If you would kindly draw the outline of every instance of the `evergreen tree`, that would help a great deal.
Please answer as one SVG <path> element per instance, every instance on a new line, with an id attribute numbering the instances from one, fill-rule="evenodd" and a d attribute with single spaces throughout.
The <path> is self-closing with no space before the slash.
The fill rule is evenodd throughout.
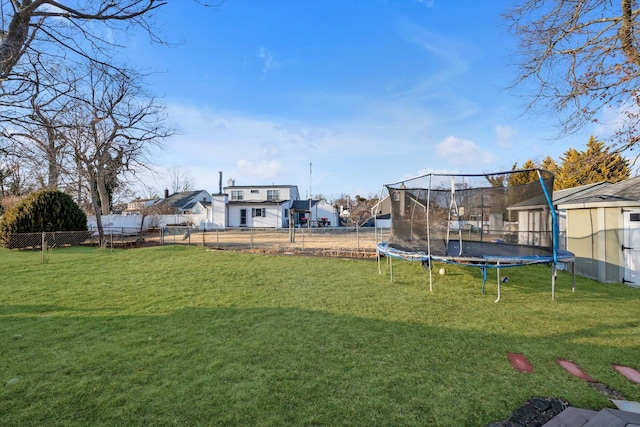
<path id="1" fill-rule="evenodd" d="M 0 243 L 6 246 L 12 234 L 21 233 L 30 233 L 48 231 L 87 231 L 87 219 L 84 213 L 68 194 L 53 189 L 46 189 L 31 194 L 5 212 L 0 223 Z"/>
<path id="2" fill-rule="evenodd" d="M 532 171 L 509 175 L 508 184 L 509 187 L 524 185 L 535 181 L 539 179 L 538 175 L 536 171 L 530 170 Z M 518 167 L 517 163 L 513 165 L 512 170 L 514 171 L 528 169 L 536 169 L 539 167 L 531 160 L 527 160 L 522 167 Z"/>
<path id="3" fill-rule="evenodd" d="M 610 152 L 610 148 L 591 135 L 585 151 L 580 151 L 570 147 L 560 159 L 561 162 L 559 166 L 555 160 L 548 156 L 538 163 L 529 158 L 520 169 L 515 163 L 512 170 L 536 168 L 547 170 L 555 174 L 554 191 L 604 181 L 613 183 L 627 179 L 630 175 L 629 161 L 618 152 Z M 509 180 L 509 186 L 523 185 L 538 179 L 536 172 L 512 175 Z"/>
<path id="4" fill-rule="evenodd" d="M 606 181 L 613 183 L 628 179 L 630 175 L 629 162 L 618 152 L 611 153 L 609 149 L 604 142 L 598 140 L 592 135 L 589 140 L 585 151 L 579 151 L 571 148 L 565 152 L 563 158 L 561 156 L 562 164 L 557 175 L 555 188 L 558 189 L 570 188 L 582 185 Z"/>
<path id="5" fill-rule="evenodd" d="M 506 175 L 500 174 L 502 175 L 490 175 L 486 177 L 487 181 L 489 182 L 490 186 L 495 188 L 499 187 L 503 187 L 507 186 L 507 179 Z"/>

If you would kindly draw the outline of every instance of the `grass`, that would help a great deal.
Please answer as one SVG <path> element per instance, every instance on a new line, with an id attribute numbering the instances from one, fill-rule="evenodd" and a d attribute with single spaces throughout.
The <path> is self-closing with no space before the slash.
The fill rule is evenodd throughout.
<path id="1" fill-rule="evenodd" d="M 597 409 L 610 405 L 606 397 L 558 367 L 556 358 L 575 360 L 589 375 L 623 393 L 629 400 L 640 400 L 640 385 L 633 384 L 611 368 L 613 362 L 640 369 L 640 291 L 621 285 L 606 285 L 577 277 L 577 292 L 571 293 L 571 276 L 560 271 L 554 302 L 550 297 L 550 267 L 538 266 L 505 270 L 512 281 L 502 286 L 502 301 L 496 304 L 497 286 L 489 279 L 485 294 L 481 294 L 479 270 L 449 265 L 446 276 L 434 275 L 434 292 L 428 292 L 428 280 L 419 263 L 393 262 L 394 282 L 384 264 L 382 275 L 372 261 L 231 253 L 192 247 L 162 247 L 113 252 L 90 248 L 59 249 L 48 253 L 45 264 L 41 264 L 40 254 L 0 250 L 0 425 L 42 426 L 219 425 L 294 426 L 383 425 L 481 426 L 505 418 L 531 396 L 560 397 L 576 406 Z M 531 375 L 513 370 L 507 358 L 507 352 L 524 353 L 535 369 Z"/>

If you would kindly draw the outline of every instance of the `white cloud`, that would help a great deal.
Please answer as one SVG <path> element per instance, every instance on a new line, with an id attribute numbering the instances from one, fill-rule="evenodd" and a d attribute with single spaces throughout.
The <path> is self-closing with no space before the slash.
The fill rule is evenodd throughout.
<path id="1" fill-rule="evenodd" d="M 517 131 L 513 128 L 509 126 L 503 125 L 496 125 L 495 129 L 496 137 L 496 142 L 498 146 L 504 148 L 508 148 L 512 147 L 514 138 L 517 134 Z"/>
<path id="2" fill-rule="evenodd" d="M 422 87 L 427 86 L 431 87 L 444 82 L 452 81 L 469 70 L 469 66 L 468 59 L 473 56 L 472 53 L 477 49 L 470 45 L 445 36 L 440 33 L 432 32 L 425 28 L 420 26 L 409 20 L 406 19 L 399 22 L 399 27 L 400 35 L 406 40 L 420 47 L 429 55 L 440 61 L 441 68 L 422 82 Z"/>
<path id="3" fill-rule="evenodd" d="M 630 119 L 628 115 L 630 113 L 636 116 L 640 116 L 640 108 L 636 105 L 626 103 L 617 107 L 609 106 L 603 109 L 597 117 L 598 121 L 594 123 L 592 133 L 600 139 L 607 139 L 615 136 L 617 132 L 623 131 L 625 127 L 629 127 Z"/>
<path id="4" fill-rule="evenodd" d="M 283 172 L 284 168 L 283 163 L 276 159 L 255 161 L 246 159 L 240 159 L 237 163 L 237 169 L 247 184 L 250 180 L 253 182 L 257 182 L 265 184 L 270 184 L 269 180 L 276 178 Z"/>
<path id="5" fill-rule="evenodd" d="M 463 139 L 452 136 L 448 136 L 442 141 L 436 144 L 436 153 L 439 159 L 442 159 L 449 163 L 454 165 L 466 162 L 476 165 L 487 165 L 497 162 L 497 156 L 491 152 L 482 150 L 477 144 L 470 140 Z"/>
<path id="6" fill-rule="evenodd" d="M 262 71 L 264 75 L 265 74 L 273 70 L 280 68 L 280 63 L 276 62 L 271 51 L 261 46 L 258 51 L 258 56 L 261 60 L 263 65 Z"/>
<path id="7" fill-rule="evenodd" d="M 417 0 L 418 3 L 423 4 L 427 7 L 430 8 L 434 6 L 435 0 Z"/>

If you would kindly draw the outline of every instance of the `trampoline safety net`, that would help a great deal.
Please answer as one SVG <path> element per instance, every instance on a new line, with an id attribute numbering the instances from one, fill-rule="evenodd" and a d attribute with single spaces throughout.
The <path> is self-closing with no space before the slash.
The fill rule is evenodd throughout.
<path id="1" fill-rule="evenodd" d="M 401 252 L 426 254 L 429 258 L 483 260 L 489 258 L 522 259 L 551 256 L 553 260 L 556 254 L 557 224 L 552 200 L 554 176 L 551 172 L 540 169 L 522 170 L 483 174 L 430 174 L 386 185 L 391 203 L 391 229 L 388 247 Z"/>

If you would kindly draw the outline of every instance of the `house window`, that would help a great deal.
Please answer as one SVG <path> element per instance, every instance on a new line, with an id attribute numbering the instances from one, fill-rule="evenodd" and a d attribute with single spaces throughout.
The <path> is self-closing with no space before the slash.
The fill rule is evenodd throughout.
<path id="1" fill-rule="evenodd" d="M 630 221 L 635 222 L 636 222 L 640 221 L 640 214 L 636 213 L 632 213 L 631 215 L 630 213 Z"/>
<path id="2" fill-rule="evenodd" d="M 265 208 L 252 208 L 252 217 L 265 217 L 266 215 L 266 213 Z"/>
<path id="3" fill-rule="evenodd" d="M 243 200 L 243 191 L 241 190 L 232 190 L 231 193 L 231 200 L 235 200 L 238 201 Z"/>
<path id="4" fill-rule="evenodd" d="M 259 190 L 255 189 L 252 189 L 250 190 L 251 194 L 259 194 Z"/>
<path id="5" fill-rule="evenodd" d="M 275 201 L 279 200 L 279 190 L 267 190 L 267 200 L 270 201 Z"/>

